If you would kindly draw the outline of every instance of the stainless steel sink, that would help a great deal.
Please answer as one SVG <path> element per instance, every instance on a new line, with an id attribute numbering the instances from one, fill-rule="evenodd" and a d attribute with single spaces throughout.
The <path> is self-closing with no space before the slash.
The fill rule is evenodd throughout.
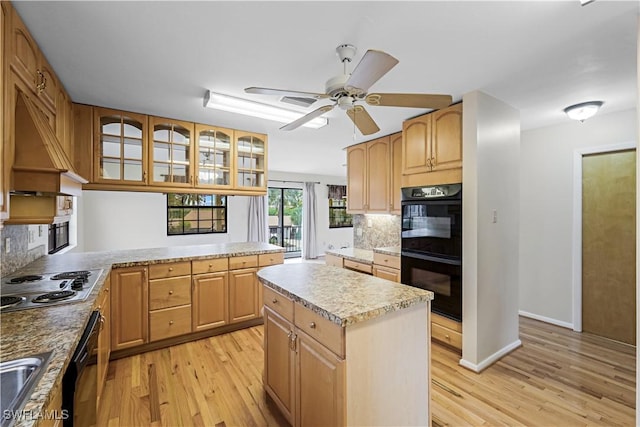
<path id="1" fill-rule="evenodd" d="M 29 398 L 34 387 L 45 370 L 51 356 L 50 352 L 8 361 L 0 362 L 0 394 L 2 421 L 1 426 L 11 426 L 17 417 L 13 415 L 21 410 L 26 402 Z"/>

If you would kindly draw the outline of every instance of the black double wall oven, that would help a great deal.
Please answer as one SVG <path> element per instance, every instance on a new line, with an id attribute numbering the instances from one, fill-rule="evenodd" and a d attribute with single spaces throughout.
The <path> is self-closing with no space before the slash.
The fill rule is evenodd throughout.
<path id="1" fill-rule="evenodd" d="M 462 321 L 462 183 L 406 188 L 402 188 L 402 204 L 401 263 L 402 283 L 431 291 L 436 295 L 432 303 L 432 311 L 457 321 Z"/>

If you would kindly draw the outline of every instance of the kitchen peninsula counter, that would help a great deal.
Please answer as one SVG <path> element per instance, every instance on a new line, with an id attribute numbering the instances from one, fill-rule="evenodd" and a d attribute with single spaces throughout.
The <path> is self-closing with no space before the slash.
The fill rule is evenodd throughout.
<path id="1" fill-rule="evenodd" d="M 325 425 L 430 425 L 430 331 L 430 303 L 434 293 L 413 287 L 329 265 L 302 263 L 266 267 L 257 273 L 264 286 L 265 304 L 265 389 L 292 425 L 296 426 L 312 420 Z M 322 382 L 323 387 L 313 386 Z"/>
<path id="2" fill-rule="evenodd" d="M 91 313 L 97 303 L 97 298 L 112 268 L 224 257 L 267 254 L 285 252 L 282 247 L 264 243 L 250 242 L 123 250 L 103 252 L 69 253 L 42 257 L 15 272 L 22 274 L 37 274 L 77 270 L 103 270 L 91 293 L 85 301 L 46 307 L 15 311 L 0 314 L 0 360 L 6 361 L 51 351 L 52 355 L 44 373 L 35 387 L 23 410 L 25 415 L 14 423 L 15 427 L 23 427 L 36 425 L 41 421 L 42 411 L 49 403 L 52 390 L 61 383 L 65 370 L 85 328 Z"/>

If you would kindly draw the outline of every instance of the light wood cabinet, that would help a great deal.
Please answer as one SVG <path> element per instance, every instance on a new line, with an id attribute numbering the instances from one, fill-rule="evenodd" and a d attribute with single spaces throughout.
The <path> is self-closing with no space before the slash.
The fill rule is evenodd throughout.
<path id="1" fill-rule="evenodd" d="M 215 328 L 229 323 L 229 312 L 228 308 L 229 300 L 229 275 L 225 267 L 225 271 L 195 275 L 193 276 L 192 303 L 192 331 L 197 331 Z"/>
<path id="2" fill-rule="evenodd" d="M 396 282 L 400 282 L 400 270 L 392 268 L 378 266 L 374 264 L 373 269 L 373 276 Z"/>
<path id="3" fill-rule="evenodd" d="M 138 266 L 125 268 L 113 269 L 111 273 L 111 292 L 112 334 L 111 345 L 113 351 L 142 345 L 148 342 L 148 266 Z"/>
<path id="4" fill-rule="evenodd" d="M 351 260 L 347 259 L 344 259 L 343 263 L 343 267 L 347 269 L 353 270 L 367 274 L 372 274 L 372 265 L 370 264 L 365 263 Z"/>
<path id="5" fill-rule="evenodd" d="M 391 163 L 390 202 L 390 213 L 392 214 L 401 215 L 401 202 L 402 194 L 401 190 L 402 186 L 402 132 L 399 132 L 390 136 Z"/>
<path id="6" fill-rule="evenodd" d="M 292 349 L 292 336 L 294 328 L 291 321 L 285 319 L 269 308 L 265 308 L 264 323 L 265 342 L 264 386 L 289 423 L 294 425 L 295 413 L 295 353 Z"/>
<path id="7" fill-rule="evenodd" d="M 0 3 L 0 49 L 2 53 L 0 57 L 0 136 L 3 140 L 0 144 L 0 229 L 2 228 L 3 222 L 8 216 L 8 203 L 9 195 L 8 180 L 5 176 L 8 164 L 5 158 L 7 151 L 5 148 L 9 140 L 9 136 L 6 132 L 9 127 L 6 114 L 7 106 L 7 99 L 5 98 L 6 86 L 8 85 L 7 78 L 8 59 L 5 34 L 9 25 L 9 14 L 8 3 L 4 1 Z"/>
<path id="8" fill-rule="evenodd" d="M 247 269 L 234 270 L 230 271 L 229 288 L 229 318 L 230 323 L 240 322 L 250 320 L 259 317 L 259 286 L 256 274 L 258 268 L 245 268 Z"/>
<path id="9" fill-rule="evenodd" d="M 235 157 L 234 148 L 234 130 L 221 128 L 196 123 L 195 128 L 196 141 L 195 158 L 195 185 L 201 188 L 224 189 L 231 189 L 234 185 L 234 181 L 235 175 L 233 169 L 233 161 Z"/>
<path id="10" fill-rule="evenodd" d="M 57 384 L 52 389 L 49 395 L 49 402 L 45 408 L 43 414 L 47 414 L 38 422 L 38 426 L 45 427 L 62 427 L 65 415 L 62 411 L 62 389 L 61 384 Z"/>
<path id="11" fill-rule="evenodd" d="M 158 185 L 168 187 L 192 187 L 194 182 L 193 171 L 193 145 L 194 123 L 149 116 L 149 153 L 150 185 Z"/>
<path id="12" fill-rule="evenodd" d="M 366 143 L 367 154 L 366 179 L 365 183 L 366 189 L 366 200 L 365 210 L 369 213 L 388 213 L 390 210 L 390 198 L 391 164 L 390 160 L 391 156 L 390 145 L 390 138 L 387 136 Z"/>
<path id="13" fill-rule="evenodd" d="M 107 286 L 103 288 L 99 301 L 98 308 L 101 314 L 100 323 L 100 329 L 97 348 L 97 383 L 96 406 L 98 412 L 100 408 L 102 393 L 106 379 L 111 349 L 110 338 L 111 340 L 111 321 L 110 288 Z M 105 283 L 109 284 L 109 278 Z"/>
<path id="14" fill-rule="evenodd" d="M 337 266 L 335 267 L 343 268 L 343 262 L 344 258 L 331 254 L 327 253 L 326 255 L 325 253 L 325 263 L 328 265 Z"/>
<path id="15" fill-rule="evenodd" d="M 366 211 L 367 189 L 366 183 L 367 175 L 367 158 L 366 143 L 348 147 L 347 151 L 347 212 L 355 214 L 358 213 L 363 213 Z"/>
<path id="16" fill-rule="evenodd" d="M 462 154 L 462 104 L 460 103 L 443 109 L 408 120 L 403 123 L 402 160 L 403 187 L 419 185 L 451 183 L 461 182 Z"/>
<path id="17" fill-rule="evenodd" d="M 432 339 L 444 344 L 460 352 L 462 351 L 462 323 L 440 315 L 436 313 L 431 313 Z"/>
<path id="18" fill-rule="evenodd" d="M 187 334 L 191 332 L 192 317 L 191 272 L 191 261 L 169 263 L 153 264 L 149 265 L 149 341 L 152 342 L 176 336 Z"/>
<path id="19" fill-rule="evenodd" d="M 236 178 L 236 186 L 238 189 L 259 190 L 266 190 L 267 182 L 267 140 L 266 135 L 237 131 L 235 133 L 235 140 L 236 160 L 235 164 Z"/>

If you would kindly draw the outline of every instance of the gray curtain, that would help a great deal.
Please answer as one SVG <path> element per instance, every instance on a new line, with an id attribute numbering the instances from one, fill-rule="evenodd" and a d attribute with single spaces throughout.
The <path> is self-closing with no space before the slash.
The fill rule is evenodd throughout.
<path id="1" fill-rule="evenodd" d="M 248 232 L 247 240 L 251 242 L 268 242 L 268 235 L 267 196 L 249 196 Z"/>
<path id="2" fill-rule="evenodd" d="M 317 217 L 317 208 L 315 188 L 315 182 L 304 182 L 303 199 L 302 238 L 303 242 L 302 255 L 303 259 L 316 259 L 318 255 L 317 252 L 317 235 L 316 231 Z"/>

